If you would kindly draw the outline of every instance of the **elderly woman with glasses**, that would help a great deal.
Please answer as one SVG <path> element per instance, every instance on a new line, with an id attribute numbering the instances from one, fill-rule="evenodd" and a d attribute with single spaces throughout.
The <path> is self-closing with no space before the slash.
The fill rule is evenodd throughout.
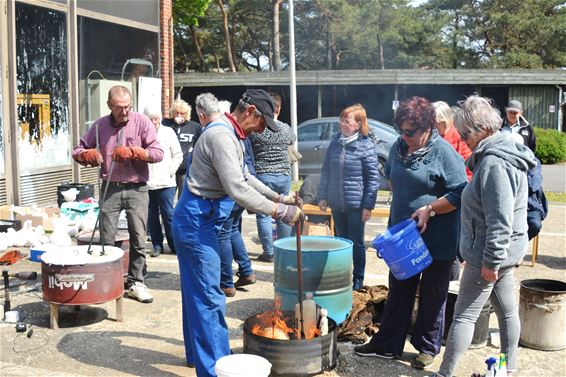
<path id="1" fill-rule="evenodd" d="M 417 317 L 410 342 L 420 354 L 410 363 L 414 368 L 423 369 L 431 365 L 435 357 L 440 351 L 444 328 L 445 307 L 447 298 L 451 268 L 456 256 L 459 232 L 457 219 L 461 193 L 467 182 L 464 161 L 449 143 L 440 137 L 435 127 L 436 123 L 435 109 L 426 98 L 414 97 L 401 103 L 394 116 L 395 126 L 401 135 L 391 149 L 390 155 L 385 167 L 385 174 L 393 194 L 389 222 L 390 226 L 409 218 L 415 220 L 433 260 L 432 264 L 421 273 L 405 280 L 398 280 L 390 271 L 389 276 L 389 291 L 380 329 L 368 343 L 354 348 L 355 353 L 361 356 L 373 356 L 389 359 L 401 357 L 410 323 L 418 287 L 420 286 Z"/>
<path id="2" fill-rule="evenodd" d="M 440 370 L 435 376 L 452 376 L 459 360 L 471 342 L 475 323 L 484 305 L 489 299 L 496 313 L 501 333 L 501 352 L 506 354 L 508 371 L 517 371 L 518 347 L 520 324 L 515 295 L 514 266 L 523 257 L 528 245 L 527 224 L 527 171 L 536 165 L 535 157 L 528 147 L 516 142 L 510 133 L 500 132 L 501 118 L 497 109 L 493 108 L 489 100 L 478 96 L 471 96 L 462 105 L 455 118 L 457 128 L 462 138 L 473 152 L 466 163 L 473 173 L 472 179 L 462 194 L 462 217 L 460 251 L 466 263 L 463 273 L 458 297 L 454 309 L 454 316 Z"/>
<path id="3" fill-rule="evenodd" d="M 337 236 L 347 238 L 353 242 L 353 290 L 360 290 L 363 286 L 366 261 L 364 239 L 365 223 L 371 218 L 371 212 L 375 205 L 380 178 L 378 170 L 377 157 L 374 145 L 368 136 L 369 130 L 366 112 L 361 103 L 345 108 L 340 115 L 340 132 L 332 139 L 325 157 L 321 173 L 321 178 L 318 190 L 319 208 L 323 211 L 327 211 L 327 206 L 331 208 Z"/>

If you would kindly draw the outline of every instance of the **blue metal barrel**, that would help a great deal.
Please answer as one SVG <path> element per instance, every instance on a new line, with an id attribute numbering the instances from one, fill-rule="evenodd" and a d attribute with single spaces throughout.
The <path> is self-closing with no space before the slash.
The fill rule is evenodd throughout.
<path id="1" fill-rule="evenodd" d="M 301 239 L 303 279 L 303 292 L 312 292 L 315 303 L 328 310 L 328 316 L 339 324 L 345 320 L 352 307 L 352 272 L 353 268 L 352 255 L 352 241 L 343 238 L 322 236 L 303 236 Z M 274 276 L 275 294 L 281 298 L 281 310 L 293 311 L 298 299 L 298 285 L 296 242 L 295 237 L 287 237 L 274 242 L 275 257 L 274 262 Z"/>

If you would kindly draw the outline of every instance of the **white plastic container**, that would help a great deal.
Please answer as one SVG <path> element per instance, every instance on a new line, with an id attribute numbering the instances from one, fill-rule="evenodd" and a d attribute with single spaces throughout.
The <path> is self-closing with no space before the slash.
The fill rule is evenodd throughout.
<path id="1" fill-rule="evenodd" d="M 9 311 L 5 312 L 5 322 L 10 323 L 15 323 L 19 321 L 19 312 L 17 311 Z"/>
<path id="2" fill-rule="evenodd" d="M 268 377 L 271 371 L 272 364 L 266 359 L 260 356 L 249 354 L 235 354 L 231 355 L 228 355 L 221 358 L 215 363 L 215 372 L 218 377 Z"/>
<path id="3" fill-rule="evenodd" d="M 319 316 L 318 310 L 318 306 L 314 300 L 312 292 L 306 292 L 306 298 L 303 302 L 303 318 L 304 332 L 301 325 L 300 316 L 300 305 L 298 302 L 295 306 L 295 319 L 296 327 L 299 331 L 299 334 L 305 334 L 306 339 L 312 339 L 314 335 L 317 328 Z"/>

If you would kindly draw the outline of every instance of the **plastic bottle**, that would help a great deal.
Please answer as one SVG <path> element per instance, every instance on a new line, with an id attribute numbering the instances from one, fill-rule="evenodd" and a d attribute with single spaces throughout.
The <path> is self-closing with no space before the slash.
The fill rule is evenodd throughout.
<path id="1" fill-rule="evenodd" d="M 319 324 L 320 332 L 320 336 L 323 336 L 328 334 L 328 316 L 327 318 L 328 313 L 327 309 L 321 307 L 320 312 L 320 319 Z"/>
<path id="2" fill-rule="evenodd" d="M 495 377 L 496 375 L 495 376 L 496 365 L 498 360 L 494 357 L 491 357 L 485 360 L 485 362 L 487 367 L 485 375 L 485 377 Z"/>
<path id="3" fill-rule="evenodd" d="M 295 319 L 296 327 L 299 331 L 299 335 L 302 339 L 302 334 L 304 334 L 305 339 L 310 339 L 314 338 L 315 332 L 317 328 L 318 318 L 318 306 L 314 300 L 312 299 L 313 295 L 310 291 L 306 293 L 306 298 L 303 302 L 303 322 L 304 328 L 301 327 L 300 314 L 300 305 L 298 302 L 295 306 Z"/>
<path id="4" fill-rule="evenodd" d="M 498 377 L 506 377 L 508 376 L 507 372 L 506 355 L 503 353 L 501 353 L 499 357 L 499 366 L 496 375 Z"/>

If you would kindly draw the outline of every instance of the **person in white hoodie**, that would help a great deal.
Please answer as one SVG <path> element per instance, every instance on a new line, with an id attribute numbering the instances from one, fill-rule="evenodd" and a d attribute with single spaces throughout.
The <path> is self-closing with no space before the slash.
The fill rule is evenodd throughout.
<path id="1" fill-rule="evenodd" d="M 183 154 L 181 147 L 174 130 L 161 124 L 162 113 L 158 108 L 146 107 L 144 113 L 152 122 L 156 126 L 157 138 L 164 151 L 163 161 L 149 165 L 149 178 L 147 182 L 149 190 L 148 227 L 153 247 L 151 257 L 158 257 L 163 251 L 163 234 L 160 219 L 160 214 L 168 245 L 171 252 L 175 254 L 175 249 L 171 229 L 174 206 L 173 205 L 176 188 L 176 181 L 175 174 L 183 159 Z"/>

